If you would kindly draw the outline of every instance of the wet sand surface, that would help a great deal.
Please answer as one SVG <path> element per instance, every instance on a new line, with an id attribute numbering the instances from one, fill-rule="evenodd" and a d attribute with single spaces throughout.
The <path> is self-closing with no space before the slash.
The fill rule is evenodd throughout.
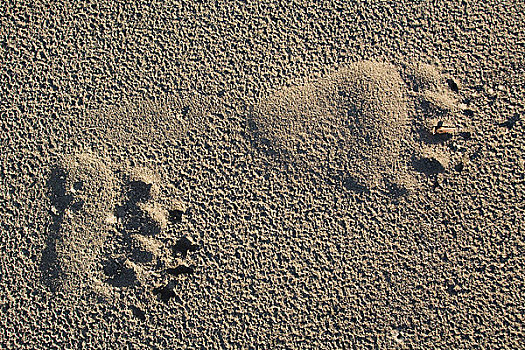
<path id="1" fill-rule="evenodd" d="M 524 341 L 524 236 L 525 164 L 524 160 L 525 6 L 522 2 L 384 2 L 328 3 L 298 2 L 286 5 L 275 2 L 182 3 L 178 2 L 21 1 L 0 3 L 0 347 L 9 349 L 90 348 L 322 348 L 521 348 Z"/>

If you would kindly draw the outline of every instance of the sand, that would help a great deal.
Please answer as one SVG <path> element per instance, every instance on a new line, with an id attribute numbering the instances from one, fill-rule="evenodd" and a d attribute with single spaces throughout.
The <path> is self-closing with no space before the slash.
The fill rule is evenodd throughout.
<path id="1" fill-rule="evenodd" d="M 0 4 L 0 102 L 0 349 L 148 348 L 382 348 L 521 348 L 523 341 L 525 168 L 523 131 L 525 39 L 523 31 L 525 7 L 522 3 L 376 2 L 337 4 L 296 3 L 289 6 L 266 2 L 116 4 L 109 2 L 64 3 L 39 1 Z"/>

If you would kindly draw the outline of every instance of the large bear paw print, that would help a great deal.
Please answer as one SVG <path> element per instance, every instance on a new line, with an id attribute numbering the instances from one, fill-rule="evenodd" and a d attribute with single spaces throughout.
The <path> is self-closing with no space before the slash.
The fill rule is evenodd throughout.
<path id="1" fill-rule="evenodd" d="M 197 252 L 201 246 L 196 244 L 187 236 L 180 237 L 176 231 L 187 211 L 182 204 L 178 202 L 166 182 L 149 169 L 142 168 L 126 169 L 89 154 L 65 156 L 52 173 L 48 182 L 50 194 L 52 221 L 46 247 L 42 255 L 41 270 L 44 281 L 53 291 L 75 296 L 91 291 L 109 300 L 131 291 L 144 295 L 150 294 L 160 301 L 167 302 L 173 298 L 180 302 L 173 289 L 179 276 L 192 274 L 195 270 L 188 261 L 188 252 Z M 133 314 L 142 319 L 145 313 L 137 306 L 132 306 Z"/>

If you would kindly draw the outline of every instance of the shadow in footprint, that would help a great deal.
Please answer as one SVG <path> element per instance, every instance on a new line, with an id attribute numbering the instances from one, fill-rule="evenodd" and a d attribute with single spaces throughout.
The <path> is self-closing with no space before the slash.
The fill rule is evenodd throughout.
<path id="1" fill-rule="evenodd" d="M 357 193 L 368 193 L 369 191 L 367 187 L 358 182 L 355 178 L 351 176 L 346 176 L 348 177 L 343 178 L 342 183 L 343 188 L 344 188 L 349 191 L 351 191 Z"/>
<path id="2" fill-rule="evenodd" d="M 131 254 L 131 258 L 134 262 L 141 263 L 150 263 L 154 260 L 154 256 L 152 252 L 149 252 L 139 248 L 135 247 L 132 251 Z"/>
<path id="3" fill-rule="evenodd" d="M 121 259 L 113 259 L 106 261 L 103 268 L 105 275 L 108 277 L 106 281 L 109 284 L 115 287 L 128 287 L 134 284 L 137 280 L 136 274 L 134 270 L 126 266 L 125 262 Z"/>
<path id="4" fill-rule="evenodd" d="M 447 119 L 450 114 L 450 106 L 441 104 L 439 102 L 433 101 L 427 98 L 421 98 L 420 101 L 419 108 L 422 115 L 430 116 L 441 119 L 443 118 Z"/>
<path id="5" fill-rule="evenodd" d="M 192 274 L 194 271 L 195 270 L 191 267 L 186 266 L 184 265 L 180 265 L 174 268 L 170 268 L 166 269 L 166 273 L 170 274 L 171 275 L 177 276 L 185 274 Z"/>
<path id="6" fill-rule="evenodd" d="M 48 191 L 50 202 L 54 209 L 52 212 L 52 220 L 48 229 L 49 233 L 46 239 L 46 246 L 43 250 L 40 265 L 41 276 L 44 283 L 47 286 L 53 291 L 57 290 L 61 284 L 60 278 L 62 273 L 58 259 L 56 249 L 56 245 L 60 232 L 60 228 L 63 222 L 65 210 L 70 206 L 73 200 L 72 196 L 67 194 L 65 185 L 66 181 L 66 174 L 64 170 L 56 167 L 51 173 L 46 184 Z"/>
<path id="7" fill-rule="evenodd" d="M 149 184 L 142 181 L 131 181 L 129 184 L 129 190 L 127 194 L 129 199 L 129 203 L 135 203 L 148 201 L 151 197 L 152 184 Z"/>
<path id="8" fill-rule="evenodd" d="M 182 258 L 186 258 L 188 252 L 195 252 L 200 249 L 199 245 L 193 243 L 190 239 L 185 236 L 184 235 L 173 247 L 173 251 L 175 255 L 176 256 L 180 255 Z"/>
<path id="9" fill-rule="evenodd" d="M 445 170 L 444 166 L 437 159 L 433 158 L 421 157 L 423 158 L 419 158 L 413 159 L 413 165 L 415 170 L 419 172 L 423 173 L 427 175 L 435 175 L 444 172 Z"/>
<path id="10" fill-rule="evenodd" d="M 168 285 L 160 287 L 157 287 L 153 289 L 153 294 L 158 296 L 163 302 L 167 304 L 171 299 L 176 299 L 174 300 L 178 303 L 182 303 L 182 301 L 180 297 L 174 292 L 173 287 L 171 287 L 169 283 Z"/>
<path id="11" fill-rule="evenodd" d="M 115 208 L 115 213 L 116 217 L 120 218 L 120 223 L 117 227 L 119 244 L 121 250 L 114 255 L 120 258 L 108 258 L 103 265 L 104 272 L 107 277 L 106 282 L 115 287 L 128 287 L 134 285 L 137 281 L 137 277 L 135 271 L 126 265 L 125 261 L 128 259 L 136 263 L 151 263 L 154 259 L 153 254 L 138 247 L 134 239 L 134 235 L 151 236 L 158 234 L 161 230 L 160 224 L 147 215 L 140 204 L 149 201 L 152 197 L 152 185 L 142 181 L 130 181 L 125 188 L 125 203 Z"/>
<path id="12" fill-rule="evenodd" d="M 388 196 L 394 199 L 398 199 L 399 198 L 407 195 L 409 191 L 404 187 L 396 183 L 390 181 L 386 181 L 385 185 L 385 189 Z"/>
<path id="13" fill-rule="evenodd" d="M 146 316 L 145 312 L 141 309 L 133 305 L 130 305 L 130 309 L 132 310 L 133 315 L 137 318 L 142 321 L 146 321 Z"/>
<path id="14" fill-rule="evenodd" d="M 182 222 L 182 217 L 184 213 L 182 210 L 178 209 L 173 209 L 168 211 L 169 217 L 170 222 L 174 223 L 178 223 Z"/>
<path id="15" fill-rule="evenodd" d="M 422 127 L 417 129 L 417 133 L 418 133 L 420 139 L 427 144 L 440 144 L 445 142 L 451 139 L 452 138 L 452 134 L 447 133 L 439 134 L 433 134 L 430 132 L 425 128 Z"/>
<path id="16" fill-rule="evenodd" d="M 121 233 L 128 238 L 131 234 L 137 233 L 148 236 L 154 235 L 159 233 L 161 229 L 159 224 L 149 217 L 139 205 L 151 199 L 151 191 L 152 185 L 141 181 L 132 181 L 129 184 L 126 196 L 126 201 L 122 206 L 118 206 L 115 211 L 116 216 L 122 219 L 122 226 Z"/>

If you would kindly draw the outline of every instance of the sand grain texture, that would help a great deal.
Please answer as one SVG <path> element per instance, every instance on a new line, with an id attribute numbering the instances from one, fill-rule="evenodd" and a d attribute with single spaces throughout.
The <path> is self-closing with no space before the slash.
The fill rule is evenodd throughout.
<path id="1" fill-rule="evenodd" d="M 525 5 L 519 1 L 414 1 L 298 2 L 284 6 L 274 1 L 180 2 L 126 2 L 90 1 L 0 1 L 0 341 L 0 349 L 136 348 L 141 349 L 202 348 L 341 349 L 402 349 L 523 348 L 525 171 L 524 150 Z M 435 132 L 441 126 L 451 127 L 448 133 Z"/>

